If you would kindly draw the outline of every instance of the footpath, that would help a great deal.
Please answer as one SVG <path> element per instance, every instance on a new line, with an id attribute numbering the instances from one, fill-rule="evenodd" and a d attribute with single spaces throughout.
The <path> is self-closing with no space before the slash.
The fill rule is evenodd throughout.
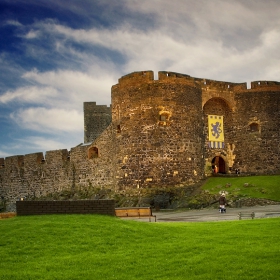
<path id="1" fill-rule="evenodd" d="M 280 205 L 268 205 L 266 206 L 243 207 L 239 208 L 227 208 L 226 213 L 220 213 L 218 209 L 213 209 L 189 210 L 184 211 L 176 210 L 162 210 L 153 212 L 157 219 L 157 222 L 202 222 L 217 221 L 240 220 L 238 215 L 240 212 L 250 214 L 254 211 L 255 219 L 265 218 L 280 217 Z M 149 221 L 149 219 L 143 218 L 140 219 L 136 218 L 129 218 L 138 221 Z M 241 219 L 252 219 L 247 217 Z M 154 219 L 151 220 L 154 221 Z"/>

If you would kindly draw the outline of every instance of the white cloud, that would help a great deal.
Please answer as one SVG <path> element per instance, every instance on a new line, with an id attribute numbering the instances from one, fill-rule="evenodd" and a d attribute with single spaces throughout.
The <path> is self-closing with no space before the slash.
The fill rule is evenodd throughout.
<path id="1" fill-rule="evenodd" d="M 276 29 L 272 29 L 266 32 L 263 32 L 261 36 L 262 42 L 264 47 L 274 51 L 274 54 L 277 55 L 278 59 L 280 57 L 279 53 L 280 39 L 280 26 Z"/>
<path id="2" fill-rule="evenodd" d="M 275 61 L 268 61 L 266 53 L 271 51 L 273 46 L 274 49 L 279 48 L 279 35 L 277 30 L 270 30 L 266 33 L 259 34 L 257 44 L 241 51 L 236 45 L 225 44 L 221 37 L 195 37 L 189 41 L 183 38 L 173 37 L 176 32 L 171 36 L 160 28 L 143 31 L 130 27 L 126 25 L 120 26 L 116 29 L 99 29 L 93 28 L 88 30 L 74 29 L 54 23 L 45 23 L 45 29 L 56 34 L 63 35 L 66 40 L 74 41 L 78 43 L 84 43 L 101 46 L 118 52 L 126 58 L 126 62 L 122 67 L 121 71 L 125 73 L 141 70 L 167 70 L 185 73 L 196 76 L 223 80 L 226 78 L 237 82 L 237 77 L 242 82 L 249 77 L 256 77 L 261 72 L 256 68 L 263 68 L 268 64 L 270 68 Z M 274 45 L 267 42 L 274 41 Z M 209 34 L 212 34 L 208 27 Z M 246 61 L 247 65 L 243 66 Z M 270 36 L 265 34 L 273 34 Z M 243 75 L 248 76 L 243 78 Z"/>
<path id="3" fill-rule="evenodd" d="M 7 22 L 6 20 L 6 25 L 19 26 L 17 27 L 23 26 L 19 21 L 15 20 L 8 20 Z"/>
<path id="4" fill-rule="evenodd" d="M 49 87 L 60 93 L 56 101 L 63 107 L 72 108 L 77 108 L 82 107 L 82 102 L 88 100 L 96 101 L 101 102 L 105 102 L 105 104 L 110 104 L 110 90 L 111 86 L 114 82 L 113 78 L 108 75 L 109 74 L 104 73 L 104 77 L 101 71 L 97 71 L 91 75 L 89 73 L 85 73 L 77 71 L 63 70 L 56 71 L 52 71 L 44 72 L 33 71 L 25 73 L 22 77 L 29 81 L 38 83 L 40 86 Z"/>
<path id="5" fill-rule="evenodd" d="M 21 36 L 27 39 L 34 39 L 39 37 L 40 36 L 40 32 L 39 31 L 29 30 L 31 31 L 27 31 L 29 32 L 23 36 Z"/>
<path id="6" fill-rule="evenodd" d="M 22 77 L 26 79 L 33 82 L 37 82 L 38 84 L 54 88 L 60 91 L 67 92 L 75 92 L 81 96 L 91 94 L 95 90 L 101 91 L 103 94 L 108 88 L 108 86 L 105 86 L 107 82 L 113 82 L 113 79 L 109 75 L 104 73 L 105 77 L 99 72 L 95 73 L 95 77 L 89 73 L 85 73 L 77 71 L 65 70 L 57 70 L 59 71 L 54 71 L 40 72 L 36 71 L 26 72 Z M 104 81 L 102 78 L 105 78 Z"/>
<path id="7" fill-rule="evenodd" d="M 24 104 L 38 104 L 49 107 L 56 107 L 68 109 L 70 108 L 82 111 L 83 103 L 85 101 L 95 101 L 101 105 L 105 104 L 109 105 L 111 102 L 111 86 L 117 81 L 108 74 L 104 73 L 97 67 L 92 66 L 88 73 L 85 73 L 77 71 L 63 70 L 43 72 L 39 72 L 35 70 L 24 73 L 22 76 L 27 82 L 38 85 L 34 86 L 30 86 L 20 87 L 13 91 L 8 91 L 0 96 L 0 103 L 6 104 L 10 102 L 17 102 L 24 106 Z"/>
<path id="8" fill-rule="evenodd" d="M 130 22 L 107 28 L 75 29 L 52 20 L 35 22 L 30 32 L 48 33 L 54 41 L 55 51 L 65 58 L 68 57 L 68 65 L 73 69 L 73 63 L 79 64 L 85 70 L 81 71 L 58 70 L 38 73 L 34 71 L 26 73 L 23 77 L 28 80 L 47 86 L 51 86 L 64 94 L 68 93 L 69 99 L 81 102 L 81 99 L 96 101 L 101 104 L 109 104 L 110 88 L 122 74 L 140 70 L 167 70 L 216 79 L 230 79 L 234 81 L 244 81 L 251 77 L 257 77 L 261 72 L 258 68 L 267 69 L 278 63 L 278 56 L 276 52 L 276 60 L 267 59 L 267 54 L 273 50 L 270 42 L 274 42 L 274 50 L 279 49 L 279 33 L 280 21 L 277 16 L 278 6 L 271 2 L 266 5 L 257 4 L 250 6 L 253 2 L 245 3 L 241 1 L 216 1 L 214 6 L 208 1 L 199 2 L 192 0 L 183 2 L 178 0 L 171 1 L 122 1 L 131 12 L 139 12 L 154 19 L 154 25 L 148 26 L 143 31 L 136 25 L 132 26 Z M 97 56 L 91 51 L 90 46 L 104 48 L 110 51 L 114 51 L 124 57 L 124 62 L 121 66 L 107 57 Z M 71 42 L 82 45 L 87 45 L 90 49 L 82 50 L 72 47 Z M 262 11 L 267 7 L 271 7 L 271 14 Z M 270 24 L 269 17 L 275 19 L 274 24 Z M 80 99 L 74 98 L 78 91 Z M 103 98 L 107 95 L 107 100 Z M 269 72 L 275 73 L 275 70 Z"/>
<path id="9" fill-rule="evenodd" d="M 68 138 L 66 137 L 70 135 L 64 135 L 64 138 L 52 138 L 52 139 L 44 137 L 40 137 L 36 136 L 24 138 L 25 139 L 20 139 L 20 142 L 23 147 L 25 147 L 26 150 L 31 149 L 34 151 L 36 150 L 39 152 L 43 152 L 53 150 L 64 149 L 66 149 L 70 150 L 70 148 L 75 146 L 80 143 L 78 139 L 69 137 Z"/>
<path id="10" fill-rule="evenodd" d="M 49 104 L 48 100 L 56 98 L 58 95 L 58 91 L 55 89 L 51 87 L 45 87 L 41 88 L 36 86 L 29 86 L 24 87 L 21 87 L 13 91 L 8 91 L 2 95 L 0 97 L 0 102 L 3 103 L 15 102 L 26 103 Z"/>
<path id="11" fill-rule="evenodd" d="M 76 146 L 82 142 L 80 134 L 69 134 L 65 133 L 60 135 L 50 137 L 42 136 L 32 136 L 22 137 L 19 139 L 14 139 L 15 142 L 9 143 L 5 145 L 1 145 L 0 153 L 1 157 L 6 157 L 16 155 L 20 155 L 41 152 L 45 153 L 46 151 L 62 149 L 66 149 L 70 151 L 71 148 Z M 13 151 L 10 153 L 7 151 Z"/>
<path id="12" fill-rule="evenodd" d="M 0 154 L 2 158 L 7 157 L 12 155 L 6 152 L 8 151 L 0 150 Z M 4 146 L 4 148 L 5 148 L 5 147 Z"/>
<path id="13" fill-rule="evenodd" d="M 274 1 L 236 0 L 219 0 L 215 1 L 201 0 L 189 0 L 183 1 L 179 0 L 167 1 L 169 0 L 154 1 L 146 0 L 138 1 L 124 0 L 126 8 L 135 13 L 135 12 L 142 13 L 146 15 L 151 14 L 151 17 L 155 18 L 165 28 L 172 27 L 181 23 L 181 27 L 189 29 L 186 23 L 195 24 L 198 32 L 201 32 L 202 30 L 211 26 L 220 29 L 224 29 L 236 27 L 238 28 L 252 30 L 252 27 L 256 27 L 275 26 L 275 21 L 269 21 L 269 19 L 274 18 L 279 24 L 279 11 L 280 9 L 278 1 Z M 156 26 L 160 29 L 160 24 Z"/>
<path id="14" fill-rule="evenodd" d="M 18 111 L 11 114 L 11 117 L 17 124 L 26 129 L 39 131 L 45 133 L 59 134 L 62 132 L 79 132 L 83 131 L 83 116 L 80 112 L 73 110 L 68 110 L 53 108 L 54 109 L 38 108 L 29 108 L 25 109 L 22 109 Z"/>

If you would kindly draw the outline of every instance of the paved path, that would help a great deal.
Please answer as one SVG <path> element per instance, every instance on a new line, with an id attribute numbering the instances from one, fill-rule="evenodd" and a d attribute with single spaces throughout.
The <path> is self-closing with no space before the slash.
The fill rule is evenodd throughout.
<path id="1" fill-rule="evenodd" d="M 255 219 L 261 218 L 280 217 L 280 205 L 270 205 L 268 206 L 256 206 L 252 207 L 232 208 L 227 208 L 226 213 L 219 213 L 219 209 L 210 209 L 194 210 L 182 211 L 162 210 L 158 212 L 153 213 L 157 218 L 157 222 L 194 222 L 215 221 L 238 220 L 238 212 L 245 213 L 250 213 L 255 212 Z M 140 219 L 136 218 L 128 218 L 133 220 L 142 221 L 149 221 L 149 219 L 143 218 Z M 154 221 L 154 219 L 151 220 Z"/>
<path id="2" fill-rule="evenodd" d="M 178 212 L 180 211 L 162 211 L 153 213 L 157 216 L 157 222 L 176 222 L 180 221 L 190 222 L 216 221 L 233 220 L 238 220 L 238 212 L 245 213 L 250 213 L 255 212 L 255 218 L 263 218 L 276 217 L 280 217 L 280 205 L 270 205 L 268 206 L 256 206 L 252 207 L 232 208 L 227 208 L 226 213 L 219 213 L 219 209 L 211 209 L 193 210 Z"/>

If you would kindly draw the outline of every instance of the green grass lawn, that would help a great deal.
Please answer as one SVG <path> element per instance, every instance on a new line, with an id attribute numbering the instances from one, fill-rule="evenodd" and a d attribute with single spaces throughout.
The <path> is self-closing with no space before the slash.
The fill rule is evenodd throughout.
<path id="1" fill-rule="evenodd" d="M 223 222 L 183 223 L 151 223 L 123 220 L 113 217 L 94 215 L 48 215 L 44 216 L 35 216 L 17 217 L 4 220 L 0 220 L 0 280 L 49 279 L 118 279 L 125 280 L 142 279 L 204 279 L 278 279 L 280 274 L 280 240 L 279 236 L 280 228 L 280 218 L 261 219 Z"/>
<path id="2" fill-rule="evenodd" d="M 202 187 L 203 190 L 207 190 L 213 194 L 217 194 L 221 190 L 225 190 L 230 193 L 228 194 L 242 197 L 263 198 L 278 201 L 280 201 L 280 175 L 273 176 L 253 176 L 241 177 L 243 176 L 237 177 L 210 177 Z"/>

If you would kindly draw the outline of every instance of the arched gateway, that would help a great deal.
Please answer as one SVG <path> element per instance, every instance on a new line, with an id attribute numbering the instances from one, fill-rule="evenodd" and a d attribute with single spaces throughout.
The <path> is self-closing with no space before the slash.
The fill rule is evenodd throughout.
<path id="1" fill-rule="evenodd" d="M 225 174 L 227 172 L 226 163 L 224 159 L 220 156 L 215 156 L 212 160 L 211 162 L 212 166 L 212 170 L 213 169 L 215 173 L 220 173 Z"/>
<path id="2" fill-rule="evenodd" d="M 230 144 L 233 138 L 232 131 L 233 115 L 233 111 L 228 101 L 220 97 L 212 97 L 203 105 L 204 121 L 205 131 L 207 131 L 207 135 L 205 139 L 206 143 L 205 144 L 206 149 L 205 152 L 206 164 L 211 163 L 212 169 L 214 173 L 226 174 L 229 170 L 228 162 L 229 160 L 229 152 L 227 147 L 229 142 Z M 216 91 L 211 94 L 215 95 Z"/>

